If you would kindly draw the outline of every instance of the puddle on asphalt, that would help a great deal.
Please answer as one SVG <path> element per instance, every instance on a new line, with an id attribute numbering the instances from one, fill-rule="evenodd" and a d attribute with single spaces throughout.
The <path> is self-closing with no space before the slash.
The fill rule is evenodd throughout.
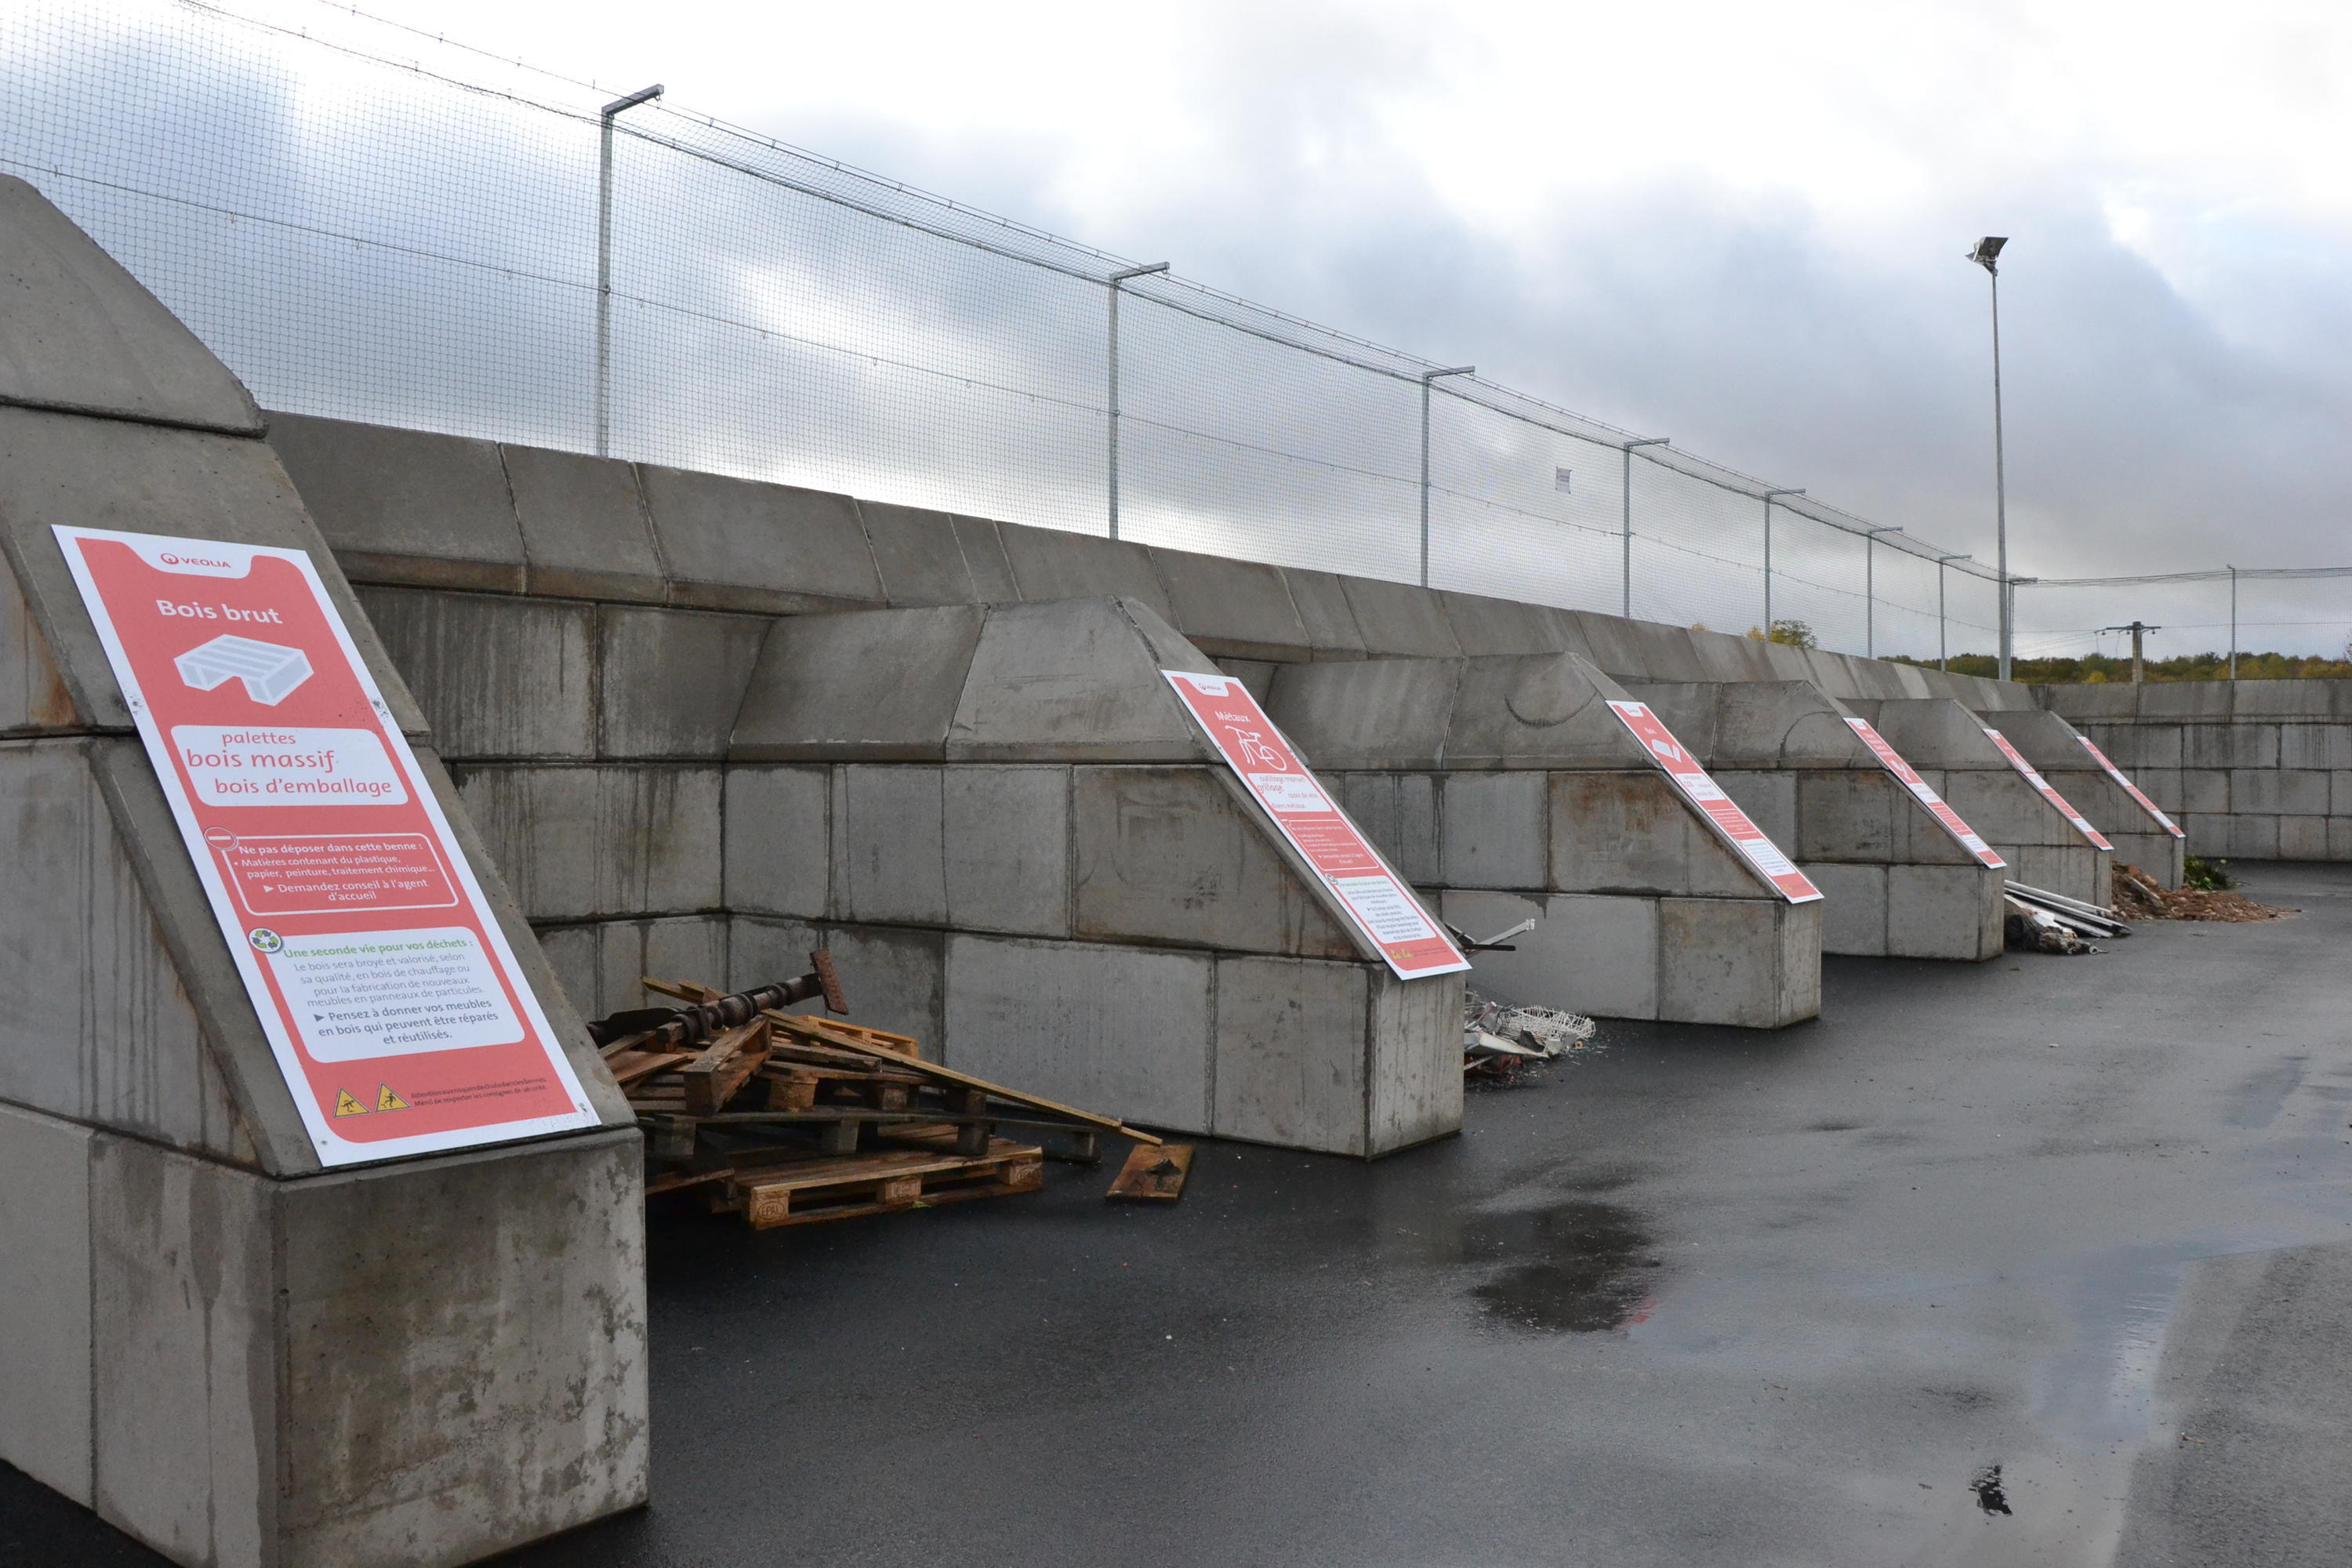
<path id="1" fill-rule="evenodd" d="M 1646 1319 L 1653 1304 L 1653 1289 L 1662 1263 L 1640 1215 L 1621 1205 L 1577 1197 L 1536 1209 L 1475 1216 L 1464 1234 L 1467 1259 L 1498 1259 L 1503 1266 L 1469 1291 L 1488 1317 L 1516 1328 L 1540 1332 L 1592 1333 L 1625 1327 Z"/>

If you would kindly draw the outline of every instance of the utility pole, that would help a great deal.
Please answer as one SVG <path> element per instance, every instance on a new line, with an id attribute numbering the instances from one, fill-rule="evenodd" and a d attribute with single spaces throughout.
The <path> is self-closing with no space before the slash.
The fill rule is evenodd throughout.
<path id="1" fill-rule="evenodd" d="M 1620 447 L 1622 459 L 1622 492 L 1623 510 L 1622 519 L 1622 614 L 1626 618 L 1631 619 L 1631 601 L 1633 518 L 1631 493 L 1632 454 L 1636 447 L 1670 445 L 1670 437 L 1654 437 L 1631 439 Z"/>
<path id="2" fill-rule="evenodd" d="M 1107 488 L 1108 537 L 1116 541 L 1119 536 L 1119 347 L 1118 343 L 1119 303 L 1123 284 L 1136 278 L 1168 271 L 1171 263 L 1163 262 L 1115 270 L 1108 278 L 1108 305 L 1107 391 L 1108 425 Z"/>
<path id="3" fill-rule="evenodd" d="M 2116 626 L 2100 628 L 2104 631 L 2130 632 L 2132 639 L 2132 683 L 2136 685 L 2144 683 L 2143 637 L 2146 633 L 2163 629 L 2159 626 L 2144 624 L 2137 619 L 2126 626 Z"/>
<path id="4" fill-rule="evenodd" d="M 614 121 L 618 114 L 660 97 L 666 89 L 659 83 L 605 104 L 600 114 L 600 137 L 595 321 L 595 404 L 594 432 L 595 455 L 610 457 L 610 336 L 612 184 Z"/>
<path id="5" fill-rule="evenodd" d="M 1420 584 L 1425 588 L 1430 585 L 1430 551 L 1431 547 L 1430 508 L 1431 460 L 1430 457 L 1432 383 L 1437 378 L 1475 374 L 1475 365 L 1425 370 L 1419 376 L 1421 387 L 1420 467 Z"/>
<path id="6" fill-rule="evenodd" d="M 1985 268 L 1991 282 L 1992 382 L 1995 427 L 1997 566 L 2000 592 L 1999 677 L 2004 683 L 2011 679 L 2013 610 L 2013 585 L 2010 577 L 2005 521 L 2005 458 L 2003 445 L 1999 333 L 1997 259 L 2006 243 L 2006 237 L 1983 237 L 1968 258 Z"/>
<path id="7" fill-rule="evenodd" d="M 1802 496 L 1807 492 L 1801 488 L 1768 489 L 1761 498 L 1764 503 L 1763 537 L 1763 628 L 1767 642 L 1772 640 L 1773 618 L 1771 597 L 1772 563 L 1772 509 L 1776 500 L 1785 497 Z"/>

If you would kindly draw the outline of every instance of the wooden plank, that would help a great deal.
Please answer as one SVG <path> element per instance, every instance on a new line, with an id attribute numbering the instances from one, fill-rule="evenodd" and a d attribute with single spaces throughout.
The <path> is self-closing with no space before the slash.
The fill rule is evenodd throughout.
<path id="1" fill-rule="evenodd" d="M 1042 1151 L 998 1139 L 986 1157 L 937 1160 L 919 1155 L 865 1155 L 855 1161 L 823 1162 L 833 1166 L 898 1162 L 891 1170 L 859 1180 L 822 1184 L 741 1175 L 731 1185 L 747 1219 L 756 1229 L 814 1223 L 973 1198 L 1035 1190 L 1043 1184 Z"/>
<path id="2" fill-rule="evenodd" d="M 766 1061 L 770 1026 L 763 1017 L 751 1022 L 723 1032 L 705 1049 L 679 1069 L 685 1087 L 685 1104 L 689 1114 L 706 1117 L 721 1110 Z"/>
<path id="3" fill-rule="evenodd" d="M 619 1054 L 638 1049 L 652 1031 L 642 1031 L 618 1038 L 600 1047 L 601 1056 L 608 1062 Z"/>
<path id="4" fill-rule="evenodd" d="M 667 982 L 648 976 L 641 976 L 641 984 L 644 989 L 693 1005 L 701 1005 L 721 998 L 726 993 L 690 981 Z"/>
<path id="5" fill-rule="evenodd" d="M 1187 1144 L 1166 1144 L 1156 1149 L 1141 1145 L 1132 1150 L 1106 1197 L 1114 1201 L 1173 1202 L 1180 1198 L 1194 1155 L 1194 1146 Z"/>
<path id="6" fill-rule="evenodd" d="M 1143 1144 L 1160 1145 L 1164 1141 L 1119 1121 L 990 1082 L 931 1062 L 916 1060 L 906 1063 L 911 1069 L 940 1081 L 983 1092 L 1013 1102 L 1066 1116 L 1085 1123 L 1108 1130 Z M 864 1046 L 845 1037 L 832 1042 L 845 1049 L 858 1051 L 878 1058 L 892 1059 L 889 1054 L 877 1047 Z M 762 1015 L 772 1022 L 789 1023 L 793 1016 L 772 1012 Z"/>
<path id="7" fill-rule="evenodd" d="M 626 1090 L 664 1071 L 691 1059 L 693 1053 L 668 1051 L 627 1051 L 604 1058 L 617 1085 Z"/>
<path id="8" fill-rule="evenodd" d="M 910 1059 L 920 1059 L 919 1043 L 916 1038 L 841 1020 L 823 1018 L 808 1015 L 773 1013 L 771 1016 L 780 1027 L 819 1044 L 855 1045 L 866 1047 L 877 1047 Z"/>

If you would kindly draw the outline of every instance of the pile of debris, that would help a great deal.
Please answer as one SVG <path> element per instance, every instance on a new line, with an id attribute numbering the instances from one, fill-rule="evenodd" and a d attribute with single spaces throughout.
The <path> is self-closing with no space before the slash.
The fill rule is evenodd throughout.
<path id="1" fill-rule="evenodd" d="M 2261 921 L 2283 918 L 2294 910 L 2261 905 L 2234 891 L 2167 889 L 2136 866 L 2119 863 L 2113 867 L 2113 901 L 2117 911 L 2136 919 L 2236 922 Z"/>
<path id="2" fill-rule="evenodd" d="M 2063 895 L 2013 881 L 2005 882 L 2005 944 L 2009 949 L 2073 956 L 2102 952 L 2088 939 L 2129 937 L 2130 927 L 2111 910 L 2103 910 Z"/>
<path id="3" fill-rule="evenodd" d="M 1487 999 L 1474 991 L 1465 993 L 1464 1052 L 1465 1078 L 1475 1080 L 1513 1081 L 1523 1068 L 1556 1061 L 1573 1053 L 1594 1052 L 1595 1022 L 1590 1018 L 1542 1006 L 1515 1006 Z"/>
<path id="4" fill-rule="evenodd" d="M 924 1060 L 916 1038 L 845 1021 L 782 1010 L 821 995 L 830 1012 L 847 1011 L 828 952 L 816 952 L 809 975 L 734 994 L 689 982 L 643 981 L 646 989 L 686 1005 L 625 1011 L 590 1025 L 591 1034 L 648 1137 L 647 1195 L 696 1191 L 714 1211 L 740 1213 L 756 1228 L 800 1225 L 1040 1189 L 1045 1159 L 1096 1164 L 1105 1131 L 1136 1142 L 1110 1197 L 1169 1201 L 1179 1196 L 1194 1152 L 1109 1119 L 1010 1089 Z M 997 1136 L 1000 1130 L 1018 1130 L 1024 1141 Z"/>

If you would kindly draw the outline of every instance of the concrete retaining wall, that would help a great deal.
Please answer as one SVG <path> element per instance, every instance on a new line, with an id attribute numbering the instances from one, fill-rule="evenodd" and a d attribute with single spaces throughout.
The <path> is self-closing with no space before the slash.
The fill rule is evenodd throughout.
<path id="1" fill-rule="evenodd" d="M 2168 829 L 2095 762 L 2081 742 L 2080 732 L 2060 715 L 2042 710 L 1982 710 L 1977 715 L 2003 734 L 2069 803 L 2114 844 L 2116 862 L 2136 866 L 2170 889 L 2182 886 L 2185 841 Z"/>
<path id="2" fill-rule="evenodd" d="M 27 184 L 0 179 L 0 827 L 11 847 L 11 893 L 0 912 L 0 1152 L 12 1196 L 0 1209 L 0 1288 L 11 1328 L 0 1346 L 0 1455 L 178 1562 L 211 1565 L 466 1563 L 645 1500 L 646 1460 L 639 1141 L 629 1115 L 437 764 L 428 730 L 269 447 L 246 393 L 187 331 Z M 446 1158 L 323 1173 L 220 934 L 50 526 L 58 522 L 308 550 L 419 760 L 607 1131 Z"/>
<path id="3" fill-rule="evenodd" d="M 1476 954 L 1474 982 L 1486 994 L 1606 1016 L 1775 1027 L 1819 1015 L 1822 906 L 1790 906 L 1719 838 L 1604 702 L 1625 693 L 1572 654 L 1283 665 L 1271 678 L 1269 713 L 1322 774 L 1336 780 L 1346 806 L 1408 879 L 1437 895 L 1447 920 L 1478 936 L 1537 917 L 1538 928 L 1515 939 L 1517 952 Z"/>
<path id="4" fill-rule="evenodd" d="M 2046 706 L 2087 734 L 2187 832 L 2187 852 L 2210 857 L 2303 860 L 2352 860 L 2352 680 L 2242 680 L 2048 686 L 2037 689 Z"/>

